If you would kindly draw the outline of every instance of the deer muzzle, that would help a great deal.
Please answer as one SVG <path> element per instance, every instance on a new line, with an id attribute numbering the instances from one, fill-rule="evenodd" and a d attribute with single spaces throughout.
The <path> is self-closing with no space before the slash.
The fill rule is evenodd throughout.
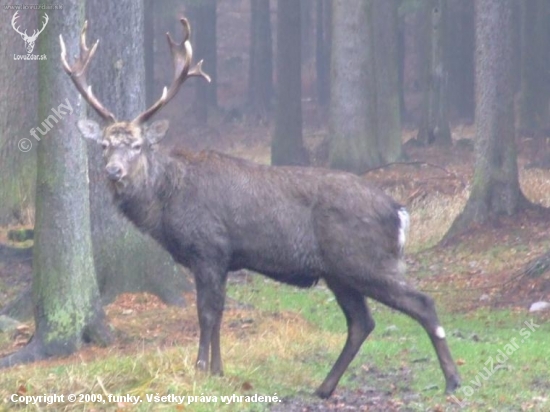
<path id="1" fill-rule="evenodd" d="M 123 178 L 125 174 L 122 165 L 121 165 L 117 163 L 108 163 L 105 169 L 108 179 L 114 182 L 118 182 Z"/>

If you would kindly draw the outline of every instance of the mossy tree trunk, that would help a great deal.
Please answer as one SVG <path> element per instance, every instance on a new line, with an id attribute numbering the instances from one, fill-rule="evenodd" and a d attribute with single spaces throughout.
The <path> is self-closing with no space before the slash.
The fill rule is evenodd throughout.
<path id="1" fill-rule="evenodd" d="M 249 69 L 248 76 L 248 104 L 250 112 L 261 119 L 268 118 L 271 111 L 271 105 L 273 94 L 273 57 L 272 34 L 270 14 L 270 0 L 250 0 L 251 7 Z"/>
<path id="2" fill-rule="evenodd" d="M 2 94 L 0 106 L 0 225 L 19 223 L 30 224 L 33 219 L 34 195 L 36 179 L 36 146 L 38 142 L 31 136 L 29 131 L 38 125 L 37 108 L 37 61 L 23 60 L 14 60 L 14 54 L 21 55 L 26 54 L 25 43 L 17 32 L 12 28 L 11 23 L 15 11 L 1 10 L 0 17 L 0 87 Z M 43 13 L 37 13 L 33 10 L 19 12 L 17 21 L 23 31 L 25 27 L 30 31 L 38 25 L 38 17 L 42 20 Z M 35 46 L 34 54 L 38 53 Z"/>
<path id="3" fill-rule="evenodd" d="M 91 219 L 95 264 L 99 285 L 104 304 L 112 301 L 118 294 L 128 292 L 151 292 L 167 303 L 183 305 L 182 291 L 192 290 L 192 286 L 180 267 L 175 264 L 169 254 L 150 238 L 142 234 L 118 212 L 113 204 L 112 195 L 108 189 L 100 146 L 94 143 L 89 145 Z M 90 21 L 88 36 L 90 42 L 100 39 L 100 44 L 89 72 L 89 78 L 96 96 L 120 119 L 132 119 L 145 108 L 145 70 L 143 54 L 143 32 L 144 18 L 142 1 L 121 0 L 107 3 L 91 2 L 87 5 L 87 14 Z M 158 40 L 168 55 L 169 50 L 165 37 Z M 176 39 L 181 39 L 181 25 L 177 25 L 179 32 L 170 34 Z M 110 33 L 112 39 L 107 42 L 106 33 Z M 96 115 L 90 108 L 87 115 Z"/>
<path id="4" fill-rule="evenodd" d="M 81 117 L 82 106 L 72 83 L 59 64 L 59 33 L 63 34 L 68 47 L 68 56 L 77 55 L 80 30 L 84 20 L 84 5 L 65 8 L 51 16 L 47 30 L 42 33 L 38 40 L 38 53 L 48 55 L 48 59 L 39 62 L 39 118 L 49 117 L 52 108 L 67 101 L 72 108 L 72 113 L 67 112 L 37 146 L 37 164 L 38 168 L 35 237 L 33 273 L 33 299 L 36 330 L 30 342 L 24 348 L 0 361 L 2 367 L 33 361 L 53 356 L 67 355 L 75 351 L 86 341 L 105 345 L 110 339 L 105 322 L 95 275 L 92 249 L 86 149 L 83 139 L 78 138 L 77 120 Z"/>
<path id="5" fill-rule="evenodd" d="M 519 186 L 514 121 L 513 45 L 513 16 L 513 0 L 477 0 L 476 6 L 476 127 L 475 168 L 471 192 L 464 210 L 457 218 L 446 235 L 447 239 L 466 230 L 471 224 L 481 224 L 499 215 L 513 215 L 528 203 Z"/>
<path id="6" fill-rule="evenodd" d="M 417 140 L 426 144 L 436 143 L 446 146 L 452 145 L 447 109 L 448 105 L 448 96 L 447 92 L 448 78 L 447 62 L 445 58 L 446 44 L 445 46 L 447 18 L 447 0 L 425 0 L 424 5 L 426 23 L 424 27 L 425 68 L 424 79 L 424 98 L 422 118 L 418 133 Z"/>
<path id="7" fill-rule="evenodd" d="M 304 146 L 302 130 L 301 83 L 301 47 L 300 2 L 293 0 L 277 0 L 277 40 L 276 63 L 276 115 L 274 133 L 271 148 L 271 164 L 276 165 L 305 165 L 309 162 L 307 153 Z"/>

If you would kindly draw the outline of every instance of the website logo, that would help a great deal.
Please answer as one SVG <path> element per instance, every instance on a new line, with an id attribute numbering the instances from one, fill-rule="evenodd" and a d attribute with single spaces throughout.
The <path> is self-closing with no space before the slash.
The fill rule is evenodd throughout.
<path id="1" fill-rule="evenodd" d="M 48 23 L 49 19 L 48 15 L 44 12 L 42 23 L 42 27 L 38 30 L 34 30 L 32 35 L 28 35 L 26 29 L 23 33 L 20 29 L 17 20 L 20 16 L 19 15 L 19 11 L 16 11 L 11 21 L 13 29 L 19 34 L 20 34 L 25 43 L 25 47 L 27 52 L 27 56 L 14 55 L 14 59 L 17 60 L 21 59 L 28 60 L 41 60 L 45 59 L 45 55 L 42 56 L 34 55 L 32 53 L 34 49 L 36 40 L 41 33 L 43 32 Z"/>

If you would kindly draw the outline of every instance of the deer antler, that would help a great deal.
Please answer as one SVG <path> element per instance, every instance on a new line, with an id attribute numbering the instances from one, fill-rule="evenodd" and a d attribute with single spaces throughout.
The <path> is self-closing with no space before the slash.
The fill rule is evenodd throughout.
<path id="1" fill-rule="evenodd" d="M 80 42 L 80 55 L 75 61 L 72 67 L 68 65 L 66 47 L 61 34 L 60 36 L 61 54 L 61 59 L 64 69 L 70 77 L 73 82 L 80 93 L 84 98 L 95 110 L 103 119 L 112 122 L 116 121 L 115 116 L 99 102 L 92 92 L 92 88 L 87 84 L 86 73 L 89 63 L 96 51 L 99 41 L 98 39 L 90 50 L 86 43 L 86 34 L 88 22 L 86 20 L 81 33 Z"/>
<path id="2" fill-rule="evenodd" d="M 172 38 L 169 33 L 166 33 L 173 61 L 174 69 L 174 77 L 172 83 L 168 88 L 164 88 L 161 98 L 148 109 L 137 116 L 132 122 L 139 124 L 146 122 L 150 118 L 161 108 L 169 102 L 177 93 L 182 85 L 188 77 L 196 76 L 201 77 L 210 83 L 210 77 L 202 71 L 202 60 L 195 65 L 191 70 L 190 67 L 192 60 L 192 47 L 189 39 L 191 31 L 189 23 L 187 19 L 182 17 L 180 21 L 184 29 L 184 38 L 182 42 L 178 44 Z"/>

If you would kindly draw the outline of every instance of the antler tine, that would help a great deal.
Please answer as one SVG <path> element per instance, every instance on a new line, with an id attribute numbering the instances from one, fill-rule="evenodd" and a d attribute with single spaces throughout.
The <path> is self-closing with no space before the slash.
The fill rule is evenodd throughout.
<path id="1" fill-rule="evenodd" d="M 169 46 L 173 61 L 174 71 L 174 75 L 172 83 L 168 88 L 164 88 L 161 98 L 148 109 L 136 117 L 133 122 L 139 124 L 146 122 L 150 118 L 160 109 L 165 105 L 175 96 L 186 79 L 193 76 L 201 77 L 210 82 L 210 77 L 202 71 L 202 60 L 190 70 L 193 52 L 191 44 L 189 40 L 191 32 L 191 28 L 187 19 L 183 17 L 179 18 L 184 30 L 184 38 L 182 42 L 178 43 L 174 41 L 169 33 L 166 33 Z"/>
<path id="2" fill-rule="evenodd" d="M 184 29 L 184 32 L 183 43 L 187 42 L 190 39 L 191 35 L 191 27 L 189 22 L 187 18 L 181 16 L 180 21 Z M 171 38 L 171 37 L 168 31 L 166 34 L 171 42 L 175 44 Z"/>
<path id="3" fill-rule="evenodd" d="M 89 64 L 97 49 L 99 39 L 95 42 L 91 49 L 87 48 L 86 35 L 88 24 L 86 20 L 81 31 L 80 42 L 80 56 L 77 57 L 72 67 L 69 64 L 67 60 L 67 53 L 65 44 L 62 35 L 60 34 L 61 57 L 61 61 L 64 69 L 71 79 L 79 92 L 95 111 L 105 120 L 112 122 L 116 121 L 115 117 L 109 110 L 104 107 L 94 95 L 91 86 L 87 84 L 86 75 Z"/>
<path id="4" fill-rule="evenodd" d="M 86 20 L 83 25 L 79 41 L 80 51 L 81 55 L 87 53 L 88 53 L 89 49 L 87 45 L 87 41 L 86 37 L 88 25 L 88 21 Z M 98 44 L 99 40 L 98 38 L 94 44 L 93 48 Z"/>
<path id="5" fill-rule="evenodd" d="M 203 77 L 206 81 L 210 83 L 211 79 L 209 75 L 204 72 L 203 73 L 202 66 L 203 60 L 200 60 L 195 66 L 193 69 L 188 72 L 188 77 L 194 76 Z"/>

